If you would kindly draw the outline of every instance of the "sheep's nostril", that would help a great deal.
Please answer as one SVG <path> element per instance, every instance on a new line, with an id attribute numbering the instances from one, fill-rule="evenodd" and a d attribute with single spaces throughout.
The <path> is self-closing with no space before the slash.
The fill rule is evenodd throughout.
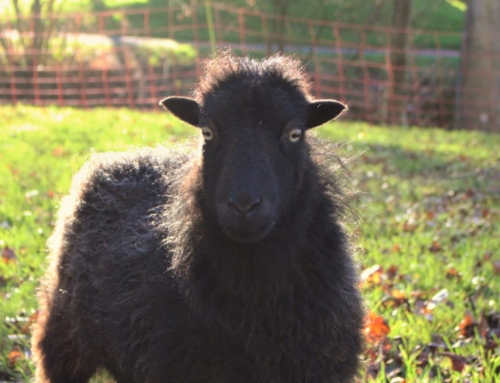
<path id="1" fill-rule="evenodd" d="M 243 192 L 234 194 L 230 194 L 228 200 L 228 204 L 238 212 L 243 215 L 248 214 L 254 210 L 261 202 L 260 196 L 256 196 L 249 193 Z"/>

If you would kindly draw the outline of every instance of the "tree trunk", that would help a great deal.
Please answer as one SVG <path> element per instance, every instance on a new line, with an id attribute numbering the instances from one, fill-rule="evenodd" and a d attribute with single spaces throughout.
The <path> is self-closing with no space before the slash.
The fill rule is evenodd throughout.
<path id="1" fill-rule="evenodd" d="M 32 34 L 31 55 L 29 55 L 28 66 L 40 64 L 40 60 L 42 57 L 41 52 L 40 52 L 43 45 L 44 37 L 45 39 L 41 15 L 41 5 L 40 0 L 34 0 L 31 6 L 30 19 L 30 31 Z"/>
<path id="2" fill-rule="evenodd" d="M 469 0 L 468 5 L 466 25 L 462 53 L 462 83 L 458 90 L 459 94 L 455 120 L 457 128 L 476 129 L 491 131 L 500 131 L 500 4 L 500 0 Z"/>
<path id="3" fill-rule="evenodd" d="M 394 29 L 391 35 L 390 42 L 391 55 L 390 56 L 392 76 L 392 88 L 389 92 L 390 118 L 390 122 L 407 125 L 405 96 L 406 96 L 405 80 L 406 76 L 406 65 L 407 59 L 406 54 L 406 50 L 408 39 L 408 29 L 410 25 L 411 8 L 413 0 L 393 0 L 393 11 L 391 27 Z"/>

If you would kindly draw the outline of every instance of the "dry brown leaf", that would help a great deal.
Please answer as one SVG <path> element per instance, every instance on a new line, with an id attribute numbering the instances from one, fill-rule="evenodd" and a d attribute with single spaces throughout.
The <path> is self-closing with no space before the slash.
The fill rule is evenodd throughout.
<path id="1" fill-rule="evenodd" d="M 415 361 L 416 361 L 416 365 L 420 367 L 424 367 L 428 365 L 429 363 L 429 358 L 432 354 L 432 352 L 431 348 L 427 346 L 422 349 L 422 348 L 418 346 L 421 350 L 421 351 L 418 355 Z"/>
<path id="2" fill-rule="evenodd" d="M 15 252 L 7 246 L 5 246 L 5 247 L 2 251 L 2 259 L 4 263 L 15 262 L 17 258 Z"/>
<path id="3" fill-rule="evenodd" d="M 446 272 L 446 277 L 450 279 L 453 278 L 455 278 L 460 279 L 461 277 L 461 273 L 460 273 L 453 267 L 449 267 Z"/>
<path id="4" fill-rule="evenodd" d="M 398 267 L 395 265 L 391 265 L 387 270 L 386 274 L 389 280 L 394 280 L 396 276 L 398 271 Z"/>
<path id="5" fill-rule="evenodd" d="M 31 327 L 38 319 L 39 314 L 39 310 L 36 311 L 31 315 L 26 323 L 22 326 L 21 330 L 22 334 L 29 334 L 31 329 Z"/>
<path id="6" fill-rule="evenodd" d="M 363 287 L 376 286 L 380 285 L 382 283 L 383 271 L 383 267 L 382 267 L 378 265 L 375 265 L 363 271 L 361 275 L 361 282 Z"/>
<path id="7" fill-rule="evenodd" d="M 64 156 L 64 152 L 65 152 L 63 148 L 59 146 L 59 147 L 54 148 L 53 152 L 52 150 L 52 155 L 58 157 L 62 156 L 63 154 Z"/>
<path id="8" fill-rule="evenodd" d="M 500 328 L 495 328 L 497 329 L 489 329 L 484 335 L 484 336 L 486 340 L 485 349 L 490 350 L 494 350 L 498 347 L 500 346 Z"/>
<path id="9" fill-rule="evenodd" d="M 14 366 L 18 360 L 24 357 L 24 354 L 20 351 L 16 349 L 13 349 L 7 356 L 7 360 L 10 365 Z"/>
<path id="10" fill-rule="evenodd" d="M 416 230 L 417 226 L 414 224 L 412 224 L 407 221 L 403 224 L 403 226 L 402 230 L 405 232 L 414 232 Z"/>
<path id="11" fill-rule="evenodd" d="M 493 271 L 495 275 L 500 275 L 500 261 L 496 260 L 493 260 L 492 263 L 493 267 Z"/>
<path id="12" fill-rule="evenodd" d="M 452 363 L 452 369 L 455 371 L 462 372 L 465 366 L 465 365 L 469 364 L 468 360 L 466 357 L 462 356 L 449 352 L 442 352 L 444 353 L 440 353 L 444 356 L 449 357 Z"/>
<path id="13" fill-rule="evenodd" d="M 476 323 L 471 313 L 467 312 L 461 322 L 459 323 L 458 328 L 461 336 L 468 338 L 474 335 L 474 328 L 476 325 Z"/>
<path id="14" fill-rule="evenodd" d="M 416 290 L 412 291 L 411 294 L 410 294 L 412 298 L 423 299 L 425 299 L 427 297 L 427 293 L 424 292 L 419 290 Z"/>
<path id="15" fill-rule="evenodd" d="M 429 251 L 433 252 L 437 252 L 441 250 L 441 246 L 437 241 L 433 241 L 430 247 L 429 246 Z"/>
<path id="16" fill-rule="evenodd" d="M 365 318 L 364 331 L 367 342 L 372 344 L 380 342 L 384 340 L 387 336 L 390 331 L 390 329 L 387 323 L 383 317 L 376 314 L 370 311 Z"/>
<path id="17" fill-rule="evenodd" d="M 404 291 L 400 290 L 392 290 L 391 293 L 392 297 L 393 297 L 397 300 L 401 302 L 403 302 L 407 299 L 406 294 Z"/>
<path id="18" fill-rule="evenodd" d="M 480 335 L 484 337 L 489 328 L 489 325 L 487 320 L 484 314 L 484 312 L 482 312 L 479 318 L 478 323 L 478 331 Z"/>
<path id="19" fill-rule="evenodd" d="M 16 168 L 11 165 L 8 165 L 9 168 L 12 174 L 12 175 L 17 176 L 21 173 L 20 172 L 19 169 Z"/>

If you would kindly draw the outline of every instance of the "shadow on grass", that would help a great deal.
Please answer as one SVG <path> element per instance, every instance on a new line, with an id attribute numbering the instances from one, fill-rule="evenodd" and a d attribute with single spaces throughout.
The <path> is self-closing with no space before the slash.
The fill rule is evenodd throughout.
<path id="1" fill-rule="evenodd" d="M 380 174 L 375 173 L 375 175 L 389 175 L 403 179 L 423 178 L 436 183 L 449 183 L 462 189 L 473 188 L 486 193 L 500 193 L 500 165 L 483 161 L 477 159 L 438 152 L 432 149 L 422 150 L 409 150 L 397 145 L 365 145 L 358 142 L 350 144 L 354 152 L 362 153 L 359 160 L 363 165 L 367 165 L 374 169 L 379 170 Z M 356 172 L 356 165 L 354 165 L 354 172 Z"/>

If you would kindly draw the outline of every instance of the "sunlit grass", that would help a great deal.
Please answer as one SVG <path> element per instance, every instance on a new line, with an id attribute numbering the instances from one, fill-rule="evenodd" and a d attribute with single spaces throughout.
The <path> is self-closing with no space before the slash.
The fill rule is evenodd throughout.
<path id="1" fill-rule="evenodd" d="M 482 311 L 500 310 L 500 278 L 492 264 L 500 259 L 500 135 L 471 132 L 449 132 L 433 129 L 378 127 L 360 123 L 338 121 L 318 129 L 321 135 L 343 143 L 343 154 L 355 154 L 358 159 L 351 164 L 350 188 L 358 191 L 355 203 L 361 220 L 358 227 L 360 246 L 359 259 L 364 268 L 379 264 L 385 271 L 394 266 L 395 280 L 363 285 L 363 291 L 369 309 L 384 317 L 390 328 L 389 338 L 397 340 L 407 381 L 419 380 L 432 365 L 417 367 L 418 350 L 439 337 L 451 346 L 459 341 L 458 325 L 468 310 L 477 319 Z M 197 133 L 196 129 L 179 123 L 166 113 L 146 113 L 124 110 L 19 107 L 0 107 L 0 251 L 13 250 L 16 259 L 0 258 L 0 380 L 28 380 L 34 370 L 29 357 L 29 332 L 24 326 L 37 307 L 35 292 L 37 281 L 44 269 L 45 243 L 52 229 L 59 200 L 67 192 L 71 178 L 93 151 L 124 150 L 131 147 L 172 143 Z M 483 373 L 470 364 L 462 373 L 453 370 L 448 357 L 437 355 L 431 360 L 440 370 L 450 374 L 454 381 L 465 381 L 468 375 L 472 382 L 493 381 L 493 375 L 500 362 L 499 358 L 485 356 L 479 336 L 452 350 L 460 355 L 477 357 L 484 367 Z M 448 298 L 438 302 L 426 313 L 418 311 L 419 299 L 428 305 L 434 295 L 445 289 Z M 395 305 L 390 303 L 390 294 L 395 291 L 407 298 L 407 304 Z M 24 356 L 12 361 L 12 352 L 20 349 Z M 385 381 L 380 373 L 377 381 Z M 389 373 L 392 366 L 383 366 Z"/>

